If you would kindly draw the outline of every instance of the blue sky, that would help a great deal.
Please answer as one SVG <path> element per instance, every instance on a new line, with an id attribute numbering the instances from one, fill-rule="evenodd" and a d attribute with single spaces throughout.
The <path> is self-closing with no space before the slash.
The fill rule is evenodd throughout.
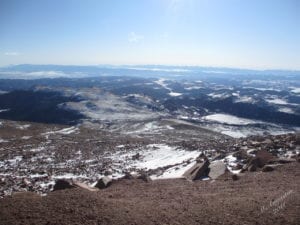
<path id="1" fill-rule="evenodd" d="M 25 63 L 40 64 L 76 64 L 83 65 L 106 64 L 154 64 L 217 66 L 262 69 L 300 69 L 300 1 L 296 0 L 25 0 L 0 0 L 0 66 Z"/>

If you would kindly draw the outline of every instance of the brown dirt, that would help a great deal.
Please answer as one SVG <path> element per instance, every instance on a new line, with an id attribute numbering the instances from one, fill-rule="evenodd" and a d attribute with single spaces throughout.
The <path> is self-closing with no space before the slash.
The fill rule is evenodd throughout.
<path id="1" fill-rule="evenodd" d="M 95 192 L 91 192 L 83 189 L 77 188 L 53 192 L 43 198 L 33 193 L 18 194 L 0 199 L 0 224 L 10 225 L 27 224 L 46 225 L 107 224 L 185 224 L 189 225 L 196 224 L 231 224 L 273 224 L 299 224 L 300 218 L 300 196 L 299 192 L 300 182 L 300 163 L 290 163 L 277 168 L 275 171 L 266 173 L 258 172 L 242 174 L 239 180 L 233 181 L 228 173 L 215 181 L 201 181 L 191 182 L 181 179 L 152 181 L 147 183 L 140 180 L 123 180 L 113 183 L 109 188 Z"/>

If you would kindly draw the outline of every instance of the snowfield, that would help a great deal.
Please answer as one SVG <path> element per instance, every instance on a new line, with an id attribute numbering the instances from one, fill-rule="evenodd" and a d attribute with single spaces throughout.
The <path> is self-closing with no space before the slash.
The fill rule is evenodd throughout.
<path id="1" fill-rule="evenodd" d="M 284 105 L 288 105 L 289 104 L 286 100 L 277 98 L 278 99 L 266 99 L 267 102 L 273 104 Z"/>
<path id="2" fill-rule="evenodd" d="M 114 121 L 135 120 L 133 121 L 155 119 L 162 115 L 161 113 L 154 112 L 143 107 L 132 104 L 128 102 L 122 97 L 114 95 L 96 88 L 90 89 L 82 89 L 78 92 L 74 93 L 71 93 L 71 95 L 75 95 L 84 99 L 83 101 L 77 102 L 67 102 L 61 107 L 77 111 L 84 115 L 88 118 L 101 121 Z"/>
<path id="3" fill-rule="evenodd" d="M 177 147 L 169 146 L 165 144 L 151 144 L 142 149 L 134 149 L 129 152 L 123 152 L 122 149 L 123 146 L 119 147 L 120 150 L 114 154 L 106 156 L 108 158 L 112 160 L 112 169 L 119 172 L 113 174 L 112 177 L 120 177 L 124 175 L 120 169 L 129 171 L 140 170 L 158 169 L 163 167 L 170 166 L 170 168 L 164 172 L 158 175 L 150 177 L 154 179 L 165 178 L 180 178 L 187 169 L 194 164 L 197 157 L 202 151 L 188 151 Z"/>
<path id="4" fill-rule="evenodd" d="M 49 136 L 51 134 L 61 134 L 66 135 L 71 134 L 79 130 L 77 127 L 73 126 L 72 127 L 64 128 L 60 130 L 47 132 L 42 135 Z"/>
<path id="5" fill-rule="evenodd" d="M 202 117 L 202 119 L 209 121 L 213 121 L 215 122 L 228 124 L 233 125 L 245 125 L 252 124 L 261 123 L 261 122 L 253 120 L 242 118 L 227 114 L 217 113 L 218 114 L 214 114 Z"/>
<path id="6" fill-rule="evenodd" d="M 291 114 L 295 114 L 295 111 L 293 109 L 286 107 L 281 107 L 283 108 L 279 108 L 278 111 L 281 112 Z"/>
<path id="7" fill-rule="evenodd" d="M 300 88 L 298 87 L 296 88 L 292 88 L 291 92 L 296 94 L 300 94 Z"/>
<path id="8" fill-rule="evenodd" d="M 0 109 L 0 113 L 2 112 L 6 112 L 11 110 L 9 109 Z"/>
<path id="9" fill-rule="evenodd" d="M 183 93 L 174 92 L 172 89 L 168 87 L 166 83 L 165 84 L 166 79 L 162 78 L 156 81 L 154 81 L 155 83 L 168 90 L 169 91 L 170 91 L 168 94 L 173 97 L 181 96 L 182 94 Z"/>
<path id="10" fill-rule="evenodd" d="M 168 94 L 173 97 L 181 96 L 182 94 L 183 93 L 171 92 Z"/>

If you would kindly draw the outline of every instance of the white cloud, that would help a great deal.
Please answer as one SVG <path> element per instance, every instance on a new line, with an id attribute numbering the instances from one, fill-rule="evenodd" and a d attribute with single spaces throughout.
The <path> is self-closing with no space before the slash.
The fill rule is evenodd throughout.
<path id="1" fill-rule="evenodd" d="M 144 39 L 144 36 L 137 34 L 134 32 L 130 32 L 128 36 L 128 41 L 131 42 L 138 42 Z"/>
<path id="2" fill-rule="evenodd" d="M 9 56 L 18 56 L 22 54 L 18 52 L 17 52 L 5 52 L 4 55 Z"/>

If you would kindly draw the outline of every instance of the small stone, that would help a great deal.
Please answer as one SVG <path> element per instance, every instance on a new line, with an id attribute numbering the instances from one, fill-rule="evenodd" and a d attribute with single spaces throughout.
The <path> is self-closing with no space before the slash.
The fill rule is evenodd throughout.
<path id="1" fill-rule="evenodd" d="M 151 178 L 147 175 L 149 174 L 143 173 L 137 178 L 140 179 L 146 182 L 150 182 L 151 180 Z"/>
<path id="2" fill-rule="evenodd" d="M 274 167 L 267 165 L 266 165 L 262 168 L 262 172 L 269 172 L 274 170 Z"/>
<path id="3" fill-rule="evenodd" d="M 105 177 L 106 176 L 112 175 L 112 170 L 106 170 L 104 173 Z"/>
<path id="4" fill-rule="evenodd" d="M 138 153 L 132 156 L 132 160 L 139 160 L 141 155 Z"/>
<path id="5" fill-rule="evenodd" d="M 232 180 L 236 181 L 237 179 L 238 181 L 239 177 L 237 174 L 233 174 L 232 176 Z"/>

